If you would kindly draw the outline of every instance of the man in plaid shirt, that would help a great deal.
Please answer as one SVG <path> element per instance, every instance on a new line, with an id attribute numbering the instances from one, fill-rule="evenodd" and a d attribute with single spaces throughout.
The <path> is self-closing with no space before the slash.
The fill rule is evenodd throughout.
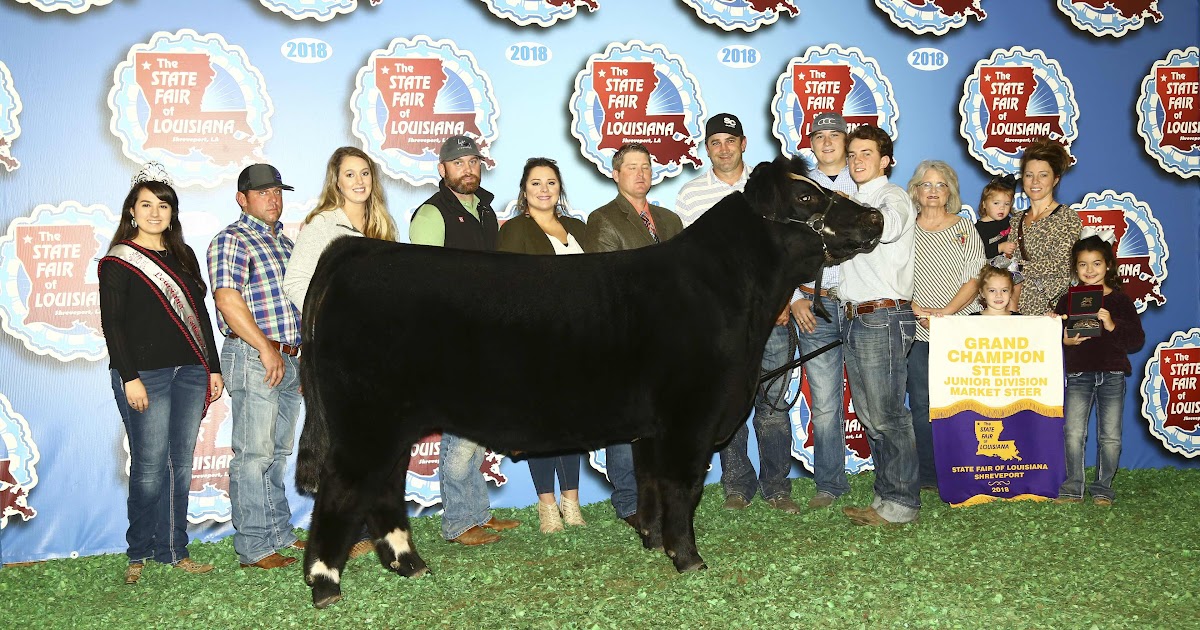
<path id="1" fill-rule="evenodd" d="M 222 367 L 233 382 L 228 389 L 233 405 L 232 458 L 229 474 L 235 549 L 242 567 L 280 568 L 297 560 L 277 553 L 281 548 L 303 549 L 292 530 L 290 509 L 283 489 L 286 460 L 292 451 L 295 427 L 300 408 L 299 374 L 300 314 L 282 292 L 282 280 L 294 243 L 281 231 L 282 190 L 294 190 L 283 183 L 277 169 L 264 163 L 246 167 L 239 176 L 236 199 L 243 212 L 238 219 L 215 236 L 208 249 L 208 262 L 220 329 L 226 337 L 221 354 Z"/>

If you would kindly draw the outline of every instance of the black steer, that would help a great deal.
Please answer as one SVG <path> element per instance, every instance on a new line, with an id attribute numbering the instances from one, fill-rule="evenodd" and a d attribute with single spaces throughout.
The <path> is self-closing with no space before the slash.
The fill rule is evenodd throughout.
<path id="1" fill-rule="evenodd" d="M 641 539 L 647 549 L 663 548 L 679 572 L 705 568 L 695 544 L 693 519 L 711 453 L 745 421 L 754 399 L 765 341 L 796 286 L 812 279 L 822 264 L 838 262 L 875 245 L 882 231 L 882 214 L 824 190 L 806 177 L 803 160 L 782 158 L 755 167 L 743 193 L 730 194 L 679 236 L 660 245 L 630 251 L 558 257 L 475 252 L 348 238 L 333 243 L 319 261 L 305 304 L 301 371 L 307 414 L 298 456 L 297 486 L 317 493 L 303 571 L 319 609 L 340 599 L 340 575 L 364 520 L 384 568 L 412 578 L 428 571 L 411 538 L 404 495 L 411 445 L 438 428 L 501 451 L 581 451 L 633 440 Z"/>

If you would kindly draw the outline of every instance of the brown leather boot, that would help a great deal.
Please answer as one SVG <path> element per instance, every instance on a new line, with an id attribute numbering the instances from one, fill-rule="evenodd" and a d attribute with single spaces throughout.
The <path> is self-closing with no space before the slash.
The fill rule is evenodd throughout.
<path id="1" fill-rule="evenodd" d="M 493 543 L 498 541 L 502 538 L 498 534 L 487 531 L 478 526 L 474 526 L 459 536 L 453 539 L 450 539 L 446 542 L 456 543 L 471 546 Z"/>

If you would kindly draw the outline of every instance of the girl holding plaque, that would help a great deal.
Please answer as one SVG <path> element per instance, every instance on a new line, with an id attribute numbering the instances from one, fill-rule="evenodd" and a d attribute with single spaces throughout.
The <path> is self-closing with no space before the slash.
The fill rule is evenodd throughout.
<path id="1" fill-rule="evenodd" d="M 187 513 L 194 450 L 201 421 L 209 404 L 220 397 L 223 387 L 218 354 L 204 300 L 206 286 L 194 251 L 184 243 L 178 212 L 178 198 L 160 164 L 150 163 L 134 178 L 107 255 L 100 261 L 98 272 L 102 326 L 108 350 L 113 393 L 128 436 L 131 462 L 129 477 L 126 584 L 137 584 L 145 562 L 151 559 L 193 573 L 207 573 L 214 565 L 194 562 L 187 551 Z"/>
<path id="2" fill-rule="evenodd" d="M 1097 420 L 1097 479 L 1086 488 L 1096 506 L 1111 506 L 1115 496 L 1112 486 L 1122 446 L 1122 418 L 1126 379 L 1131 373 L 1131 365 L 1127 355 L 1138 350 L 1144 344 L 1145 336 L 1133 301 L 1120 290 L 1121 284 L 1112 244 L 1115 239 L 1112 233 L 1085 228 L 1083 236 L 1071 249 L 1072 269 L 1079 285 L 1095 287 L 1102 296 L 1099 310 L 1094 314 L 1100 328 L 1098 336 L 1086 336 L 1064 329 L 1064 353 L 1066 376 L 1064 399 L 1064 435 L 1067 476 L 1055 503 L 1081 503 L 1084 495 L 1084 453 L 1091 410 L 1095 405 Z M 1058 301 L 1055 313 L 1067 320 L 1073 295 L 1067 294 Z"/>

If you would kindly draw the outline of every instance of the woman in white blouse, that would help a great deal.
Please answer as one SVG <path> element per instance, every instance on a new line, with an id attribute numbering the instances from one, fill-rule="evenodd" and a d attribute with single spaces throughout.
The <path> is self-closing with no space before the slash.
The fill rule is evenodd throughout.
<path id="1" fill-rule="evenodd" d="M 320 255 L 333 240 L 342 236 L 359 237 L 363 236 L 392 241 L 396 240 L 396 227 L 388 211 L 382 187 L 376 185 L 378 168 L 375 163 L 362 150 L 352 147 L 339 147 L 331 156 L 327 164 L 325 181 L 317 207 L 308 215 L 295 244 L 283 282 L 284 293 L 301 312 L 308 288 Z"/>
<path id="2" fill-rule="evenodd" d="M 592 249 L 585 239 L 586 227 L 584 222 L 566 215 L 566 197 L 559 168 L 554 160 L 541 157 L 528 159 L 523 171 L 517 202 L 518 216 L 506 222 L 499 230 L 498 250 L 507 252 L 549 255 L 563 255 L 584 253 Z M 564 521 L 569 525 L 586 525 L 580 513 L 578 489 L 581 454 L 573 453 L 544 457 L 530 457 L 528 463 L 538 497 L 538 512 L 541 532 L 548 533 L 562 531 Z M 556 505 L 553 485 L 557 471 L 561 501 Z"/>

